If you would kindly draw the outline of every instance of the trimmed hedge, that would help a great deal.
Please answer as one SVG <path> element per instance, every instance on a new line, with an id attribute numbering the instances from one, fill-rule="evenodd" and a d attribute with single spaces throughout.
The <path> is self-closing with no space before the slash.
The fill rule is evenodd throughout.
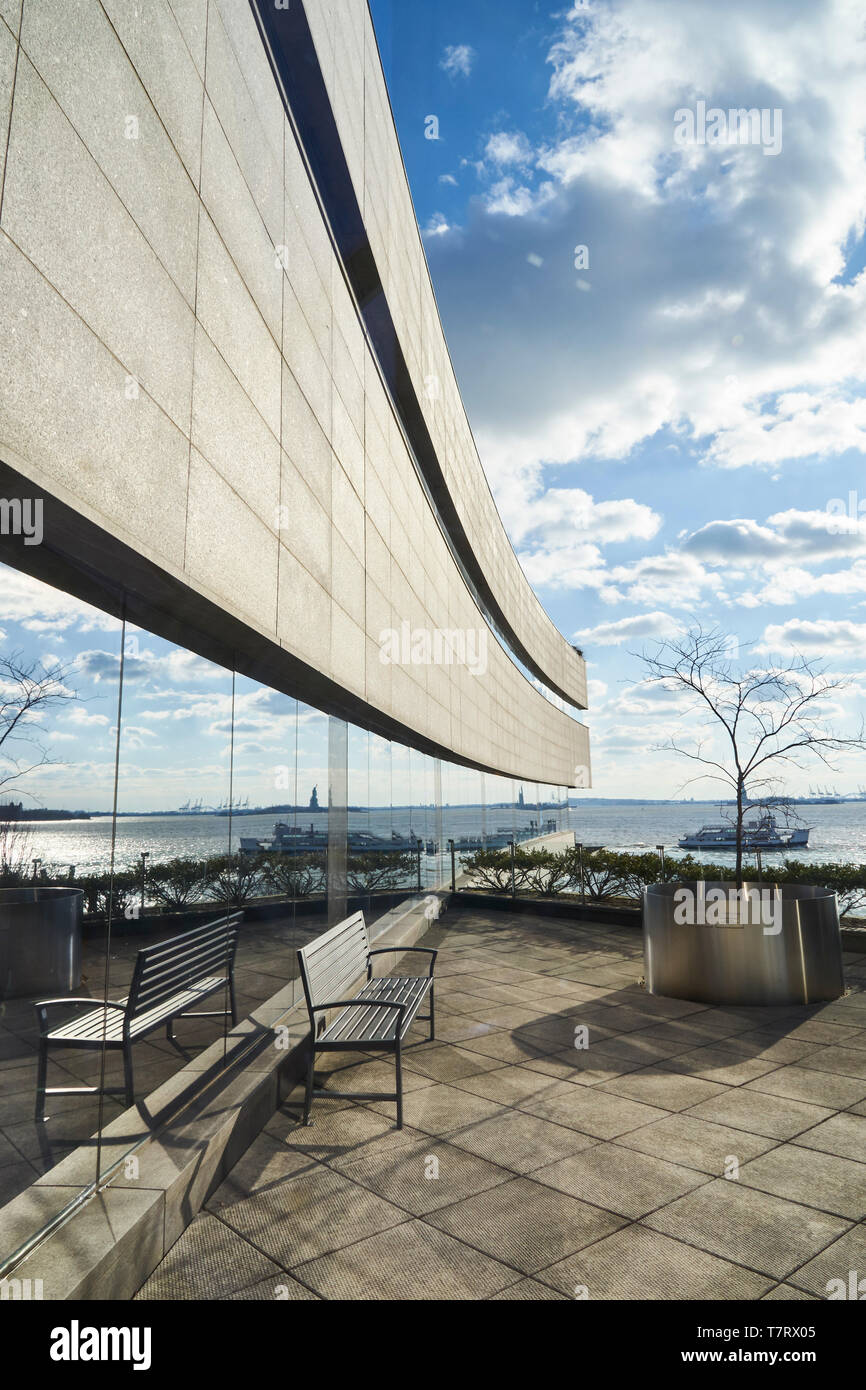
<path id="1" fill-rule="evenodd" d="M 651 883 L 694 880 L 734 882 L 736 877 L 733 863 L 702 864 L 691 855 L 665 858 L 664 873 L 659 856 L 654 852 L 636 853 L 603 849 L 583 852 L 583 879 L 587 899 L 602 903 L 617 900 L 640 900 L 644 888 Z M 808 862 L 789 859 L 764 871 L 765 882 L 818 886 L 837 892 L 840 916 L 846 916 L 866 907 L 866 865 Z M 554 896 L 581 892 L 579 852 L 574 848 L 557 852 L 540 849 L 524 850 L 516 848 L 514 858 L 515 891 Z M 482 850 L 463 860 L 463 869 L 470 877 L 469 887 L 492 889 L 499 892 L 511 893 L 511 859 L 509 850 Z"/>
<path id="2" fill-rule="evenodd" d="M 203 860 L 179 857 L 147 867 L 145 890 L 146 901 L 169 911 L 181 911 L 197 904 L 212 902 L 225 906 L 239 906 L 255 898 L 272 896 L 298 899 L 326 894 L 327 856 L 318 852 L 305 857 L 270 851 L 254 855 L 239 854 L 208 857 Z M 355 894 L 414 886 L 417 875 L 417 858 L 410 853 L 370 853 L 346 857 L 348 887 Z M 112 885 L 109 873 L 87 874 L 77 877 L 45 867 L 35 881 L 42 885 L 71 885 L 84 890 L 86 914 L 106 917 Z M 113 915 L 122 916 L 126 908 L 141 901 L 141 869 L 116 870 L 113 881 Z M 0 864 L 0 887 L 22 886 L 35 882 L 25 865 Z"/>

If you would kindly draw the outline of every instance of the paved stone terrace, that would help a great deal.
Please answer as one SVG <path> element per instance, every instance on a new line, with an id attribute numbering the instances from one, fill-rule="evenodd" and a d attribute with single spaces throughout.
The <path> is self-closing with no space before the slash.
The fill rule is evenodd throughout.
<path id="1" fill-rule="evenodd" d="M 451 912 L 424 940 L 442 946 L 437 966 L 437 1042 L 424 1042 L 421 1024 L 406 1055 L 405 1130 L 395 1130 L 393 1103 L 316 1102 L 312 1128 L 299 1126 L 298 1092 L 276 1115 L 138 1294 L 142 1299 L 564 1299 L 586 1294 L 590 1299 L 799 1299 L 825 1297 L 827 1281 L 866 1267 L 866 956 L 847 957 L 848 997 L 813 1009 L 720 1008 L 649 996 L 641 989 L 641 937 L 631 929 L 566 923 L 527 916 Z M 392 1061 L 331 1053 L 335 1089 L 389 1087 Z M 589 1050 L 574 1049 L 574 1029 L 589 1027 Z M 725 1178 L 735 1161 L 740 1177 Z"/>

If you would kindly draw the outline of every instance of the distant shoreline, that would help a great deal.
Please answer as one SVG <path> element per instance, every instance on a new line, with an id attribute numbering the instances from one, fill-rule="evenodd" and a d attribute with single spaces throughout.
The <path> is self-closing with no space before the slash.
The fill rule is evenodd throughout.
<path id="1" fill-rule="evenodd" d="M 522 807 L 510 802 L 442 803 L 442 810 L 492 810 L 524 812 L 571 809 L 597 805 L 660 806 L 732 806 L 736 803 L 731 799 L 615 797 L 570 797 L 567 802 L 536 802 L 527 799 Z M 255 816 L 310 816 L 327 815 L 328 807 L 293 806 L 284 804 L 260 807 L 194 812 L 174 810 L 145 810 L 117 811 L 117 818 L 228 819 L 230 814 L 233 819 Z M 32 814 L 14 816 L 7 823 L 21 825 L 112 819 L 112 810 L 74 810 L 28 808 Z M 347 806 L 347 811 L 355 813 L 397 811 L 437 810 L 436 804 L 413 802 Z M 845 805 L 866 803 L 866 795 L 853 794 L 830 799 L 792 797 L 783 799 L 783 804 L 794 806 Z M 748 803 L 747 811 L 768 803 Z M 0 822 L 4 818 L 0 807 Z"/>

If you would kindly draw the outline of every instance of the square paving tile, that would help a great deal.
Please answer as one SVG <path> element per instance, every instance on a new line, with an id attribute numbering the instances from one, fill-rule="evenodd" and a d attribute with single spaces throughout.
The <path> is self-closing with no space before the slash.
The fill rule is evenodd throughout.
<path id="1" fill-rule="evenodd" d="M 866 1163 L 866 1117 L 846 1112 L 838 1114 L 796 1137 L 795 1144 Z"/>
<path id="2" fill-rule="evenodd" d="M 511 1179 L 511 1172 L 466 1150 L 419 1133 L 415 1133 L 404 1142 L 355 1157 L 351 1156 L 335 1161 L 334 1169 L 409 1213 L 419 1216 Z"/>
<path id="3" fill-rule="evenodd" d="M 748 1089 L 827 1107 L 845 1108 L 866 1097 L 866 1081 L 815 1069 L 805 1063 L 810 1062 L 812 1058 L 806 1058 L 801 1065 L 786 1065 L 773 1072 L 749 1082 Z"/>
<path id="4" fill-rule="evenodd" d="M 431 1134 L 442 1134 L 498 1113 L 502 1106 L 465 1090 L 443 1084 L 436 1084 L 404 1097 L 404 1124 Z M 393 1113 L 393 1103 L 370 1102 L 371 1109 L 376 1112 Z"/>
<path id="5" fill-rule="evenodd" d="M 427 1221 L 491 1255 L 496 1255 L 514 1268 L 532 1274 L 623 1225 L 623 1218 L 603 1211 L 528 1178 L 517 1177 L 510 1182 L 429 1215 Z"/>
<path id="6" fill-rule="evenodd" d="M 606 1057 L 618 1057 L 644 1065 L 665 1060 L 672 1056 L 689 1051 L 692 1047 L 691 1042 L 680 1040 L 672 1042 L 649 1037 L 640 1032 L 609 1037 L 599 1042 L 596 1048 Z"/>
<path id="7" fill-rule="evenodd" d="M 307 1157 L 324 1161 L 358 1150 L 374 1141 L 389 1137 L 394 1141 L 401 1135 L 393 1120 L 384 1113 L 378 1113 L 360 1104 L 348 1104 L 338 1109 L 332 1108 L 333 1102 L 319 1101 L 320 1110 L 314 1100 L 311 1114 L 312 1124 L 305 1126 L 302 1122 L 302 1112 L 298 1110 L 284 1110 L 275 1114 L 265 1127 L 265 1132 L 283 1142 L 296 1152 Z"/>
<path id="8" fill-rule="evenodd" d="M 861 1220 L 866 1214 L 866 1164 L 823 1152 L 790 1144 L 781 1146 L 741 1166 L 739 1180 L 745 1185 L 854 1220 Z"/>
<path id="9" fill-rule="evenodd" d="M 724 1177 L 728 1161 L 732 1156 L 742 1163 L 767 1151 L 775 1145 L 775 1140 L 715 1124 L 690 1114 L 679 1113 L 618 1137 L 617 1144 L 719 1177 Z"/>
<path id="10" fill-rule="evenodd" d="M 814 1051 L 809 1057 L 809 1066 L 822 1071 L 866 1080 L 866 1050 L 842 1046 L 830 1046 Z"/>
<path id="11" fill-rule="evenodd" d="M 605 1083 L 602 1090 L 669 1111 L 684 1110 L 700 1102 L 722 1097 L 727 1093 L 726 1088 L 713 1082 L 696 1077 L 663 1070 L 654 1066 Z"/>
<path id="12" fill-rule="evenodd" d="M 853 1287 L 857 1286 L 857 1301 L 861 1301 L 866 1293 L 866 1226 L 861 1224 L 852 1228 L 789 1276 L 789 1282 L 821 1298 L 828 1299 L 835 1294 L 835 1301 L 842 1301 L 843 1292 L 846 1299 L 850 1299 Z M 851 1279 L 852 1272 L 856 1274 L 856 1279 Z"/>
<path id="13" fill-rule="evenodd" d="M 571 1082 L 559 1082 L 556 1086 L 520 1103 L 520 1109 L 601 1139 L 609 1139 L 661 1118 L 670 1112 L 606 1092 L 596 1087 L 581 1086 Z"/>
<path id="14" fill-rule="evenodd" d="M 517 1110 L 505 1110 L 500 1115 L 454 1132 L 449 1136 L 450 1142 L 515 1172 L 526 1173 L 567 1155 L 576 1153 L 596 1143 L 594 1139 L 573 1129 L 557 1125 Z"/>
<path id="15" fill-rule="evenodd" d="M 740 1088 L 732 1088 L 722 1095 L 699 1103 L 689 1112 L 697 1117 L 735 1128 L 777 1139 L 788 1139 L 832 1116 L 833 1110 L 826 1107 L 804 1103 L 756 1091 L 747 1086 Z"/>
<path id="16" fill-rule="evenodd" d="M 646 1218 L 647 1224 L 655 1229 L 729 1260 L 781 1280 L 846 1230 L 850 1224 L 840 1218 L 745 1187 L 735 1181 L 716 1179 Z"/>
<path id="17" fill-rule="evenodd" d="M 590 1300 L 733 1300 L 759 1298 L 772 1282 L 767 1277 L 671 1238 L 640 1224 L 635 1224 L 621 1230 L 540 1273 L 540 1278 L 574 1297 L 586 1297 Z"/>
<path id="18" fill-rule="evenodd" d="M 221 1210 L 221 1218 L 276 1262 L 286 1268 L 357 1241 L 406 1220 L 406 1213 L 330 1168 L 319 1165 L 315 1168 L 288 1175 L 283 1181 Z"/>
<path id="19" fill-rule="evenodd" d="M 440 1001 L 437 993 L 436 1008 L 437 1020 L 440 1014 L 451 1015 L 458 1014 L 468 1016 L 482 1021 L 477 1011 L 485 1008 L 488 1002 L 463 990 L 449 994 Z"/>
<path id="20" fill-rule="evenodd" d="M 814 1044 L 805 1040 L 779 1037 L 774 1033 L 758 1031 L 727 1037 L 724 1041 L 725 1050 L 743 1055 L 779 1063 L 796 1063 L 814 1050 Z"/>
<path id="21" fill-rule="evenodd" d="M 296 1273 L 325 1299 L 363 1301 L 377 1300 L 396 1301 L 478 1300 L 488 1298 L 515 1280 L 515 1270 L 420 1220 L 413 1220 L 303 1265 Z"/>
<path id="22" fill-rule="evenodd" d="M 542 1051 L 516 1035 L 503 1030 L 498 1030 L 483 1037 L 467 1039 L 463 1045 L 466 1049 L 507 1064 L 519 1064 L 526 1060 L 531 1060 L 544 1055 Z"/>
<path id="23" fill-rule="evenodd" d="M 502 1106 L 517 1106 L 524 1100 L 550 1091 L 559 1084 L 558 1079 L 525 1066 L 506 1066 L 495 1071 L 476 1076 L 462 1078 L 454 1083 L 456 1087 L 497 1102 Z"/>
<path id="24" fill-rule="evenodd" d="M 413 1050 L 404 1054 L 404 1070 L 415 1072 L 436 1081 L 445 1082 L 495 1069 L 502 1065 L 502 1060 L 450 1044 L 431 1045 L 426 1048 Z"/>
<path id="25" fill-rule="evenodd" d="M 500 1032 L 493 1025 L 459 1014 L 441 1014 L 437 1002 L 436 1037 L 438 1041 L 461 1043 L 491 1035 L 496 1035 Z"/>
<path id="26" fill-rule="evenodd" d="M 684 1073 L 729 1086 L 738 1086 L 774 1071 L 781 1063 L 761 1057 L 750 1057 L 727 1050 L 721 1046 L 709 1045 L 670 1057 L 658 1064 L 663 1069 Z"/>
<path id="27" fill-rule="evenodd" d="M 709 1180 L 706 1174 L 609 1143 L 599 1143 L 586 1151 L 564 1158 L 534 1172 L 533 1178 L 607 1210 L 634 1219 L 643 1216 Z"/>
<path id="28" fill-rule="evenodd" d="M 478 1000 L 481 1007 L 472 1011 L 474 1017 L 504 1029 L 518 1029 L 545 1020 L 546 1016 L 535 1009 L 515 1004 L 492 1003 L 488 1001 Z"/>
<path id="29" fill-rule="evenodd" d="M 222 1208 L 244 1200 L 249 1196 L 278 1184 L 290 1174 L 314 1168 L 317 1161 L 303 1153 L 290 1147 L 264 1130 L 253 1142 L 217 1189 L 206 1202 L 207 1209 L 218 1214 Z"/>
<path id="30" fill-rule="evenodd" d="M 266 1278 L 275 1284 L 285 1277 L 282 1269 L 215 1216 L 205 1213 L 195 1218 L 135 1296 L 138 1300 L 193 1300 L 224 1297 L 233 1292 Z"/>

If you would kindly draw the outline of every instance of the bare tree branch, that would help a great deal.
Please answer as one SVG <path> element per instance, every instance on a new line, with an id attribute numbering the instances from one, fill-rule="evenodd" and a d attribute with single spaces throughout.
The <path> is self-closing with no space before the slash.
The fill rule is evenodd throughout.
<path id="1" fill-rule="evenodd" d="M 32 796 L 19 785 L 23 779 L 39 769 L 61 761 L 51 757 L 42 740 L 40 726 L 43 714 L 77 699 L 77 694 L 69 685 L 72 667 L 59 661 L 46 665 L 37 660 L 26 660 L 19 650 L 6 654 L 0 653 L 0 792 Z"/>
<path id="2" fill-rule="evenodd" d="M 786 665 L 773 661 L 738 674 L 734 669 L 731 653 L 736 647 L 731 638 L 717 627 L 706 629 L 698 623 L 679 638 L 658 643 L 654 651 L 635 653 L 647 669 L 644 684 L 689 694 L 691 710 L 703 716 L 703 725 L 718 729 L 729 752 L 728 759 L 708 755 L 700 738 L 689 748 L 673 737 L 660 747 L 717 771 L 706 775 L 733 787 L 736 798 L 736 871 L 738 884 L 742 886 L 743 821 L 749 795 L 755 790 L 771 786 L 775 780 L 766 774 L 773 765 L 801 768 L 810 757 L 832 769 L 831 755 L 847 749 L 866 749 L 863 722 L 857 735 L 841 736 L 829 729 L 823 703 L 850 684 L 846 679 L 827 677 L 824 667 L 796 652 Z"/>

